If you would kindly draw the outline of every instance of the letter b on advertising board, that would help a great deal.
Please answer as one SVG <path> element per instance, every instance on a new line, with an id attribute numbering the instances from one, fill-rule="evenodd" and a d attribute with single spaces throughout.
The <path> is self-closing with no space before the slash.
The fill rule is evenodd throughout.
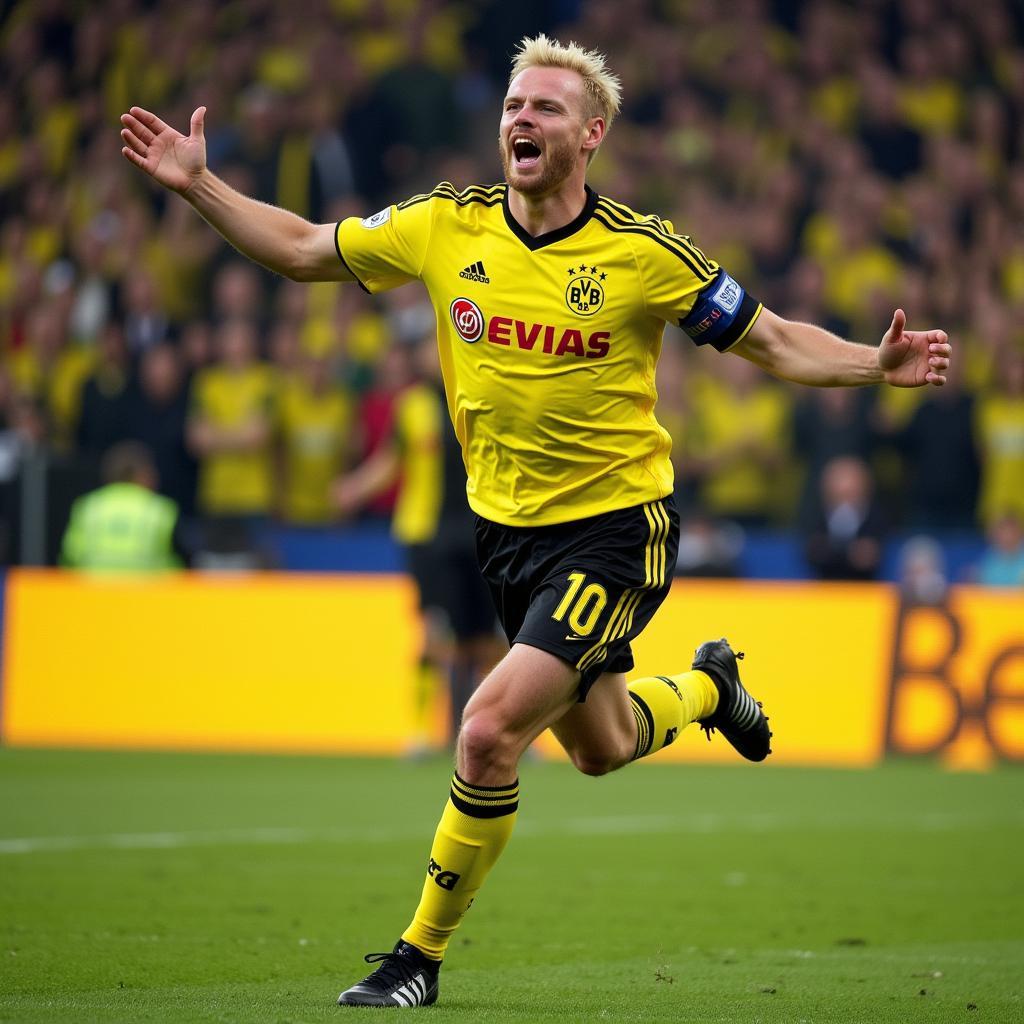
<path id="1" fill-rule="evenodd" d="M 896 618 L 883 743 L 887 754 L 903 756 L 936 755 L 955 757 L 970 745 L 975 757 L 1024 762 L 1024 627 L 1019 600 L 972 589 L 954 591 L 948 602 L 938 606 L 902 604 Z"/>

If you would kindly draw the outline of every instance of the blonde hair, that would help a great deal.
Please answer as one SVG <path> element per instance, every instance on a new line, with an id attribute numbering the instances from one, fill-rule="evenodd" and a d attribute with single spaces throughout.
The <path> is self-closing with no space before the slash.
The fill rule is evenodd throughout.
<path id="1" fill-rule="evenodd" d="M 621 79 L 607 68 L 605 56 L 596 50 L 587 50 L 572 41 L 565 45 L 542 34 L 532 38 L 524 37 L 515 56 L 509 80 L 511 82 L 518 74 L 531 67 L 552 67 L 574 71 L 582 78 L 590 116 L 599 116 L 604 119 L 606 131 L 610 127 L 621 106 Z"/>

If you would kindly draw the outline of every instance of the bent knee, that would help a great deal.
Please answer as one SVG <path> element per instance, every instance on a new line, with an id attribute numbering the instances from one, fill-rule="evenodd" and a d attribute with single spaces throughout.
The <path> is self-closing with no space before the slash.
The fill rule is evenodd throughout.
<path id="1" fill-rule="evenodd" d="M 519 746 L 516 735 L 495 716 L 483 713 L 469 714 L 463 721 L 458 740 L 460 760 L 471 776 L 470 781 L 475 781 L 481 774 L 489 775 L 491 771 L 514 768 L 518 760 Z"/>
<path id="2" fill-rule="evenodd" d="M 476 756 L 485 756 L 502 745 L 505 733 L 502 723 L 490 714 L 467 714 L 463 721 L 459 737 L 460 745 L 466 753 Z"/>
<path id="3" fill-rule="evenodd" d="M 592 777 L 598 777 L 609 773 L 623 766 L 628 759 L 617 757 L 607 753 L 601 753 L 574 751 L 569 754 L 575 768 L 583 774 Z"/>

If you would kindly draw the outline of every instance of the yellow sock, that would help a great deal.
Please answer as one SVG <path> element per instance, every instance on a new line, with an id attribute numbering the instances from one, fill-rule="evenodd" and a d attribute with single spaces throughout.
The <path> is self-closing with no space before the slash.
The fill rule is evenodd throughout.
<path id="1" fill-rule="evenodd" d="M 420 902 L 412 922 L 401 937 L 433 959 L 442 959 L 450 939 L 511 835 L 516 817 L 519 791 L 518 780 L 511 785 L 502 787 L 478 787 L 467 784 L 456 773 L 453 778 L 451 792 L 435 834 Z"/>
<path id="2" fill-rule="evenodd" d="M 718 692 L 712 679 L 705 672 L 694 670 L 674 676 L 649 677 L 629 682 L 628 687 L 637 724 L 638 736 L 634 760 L 653 753 L 672 743 L 685 726 L 713 714 L 718 705 Z"/>

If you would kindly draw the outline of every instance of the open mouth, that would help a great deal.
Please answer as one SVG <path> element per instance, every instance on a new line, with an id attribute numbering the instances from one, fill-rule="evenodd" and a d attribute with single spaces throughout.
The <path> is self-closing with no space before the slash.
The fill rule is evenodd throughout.
<path id="1" fill-rule="evenodd" d="M 524 136 L 512 136 L 512 150 L 516 166 L 523 169 L 531 167 L 538 162 L 541 152 L 536 143 Z"/>

